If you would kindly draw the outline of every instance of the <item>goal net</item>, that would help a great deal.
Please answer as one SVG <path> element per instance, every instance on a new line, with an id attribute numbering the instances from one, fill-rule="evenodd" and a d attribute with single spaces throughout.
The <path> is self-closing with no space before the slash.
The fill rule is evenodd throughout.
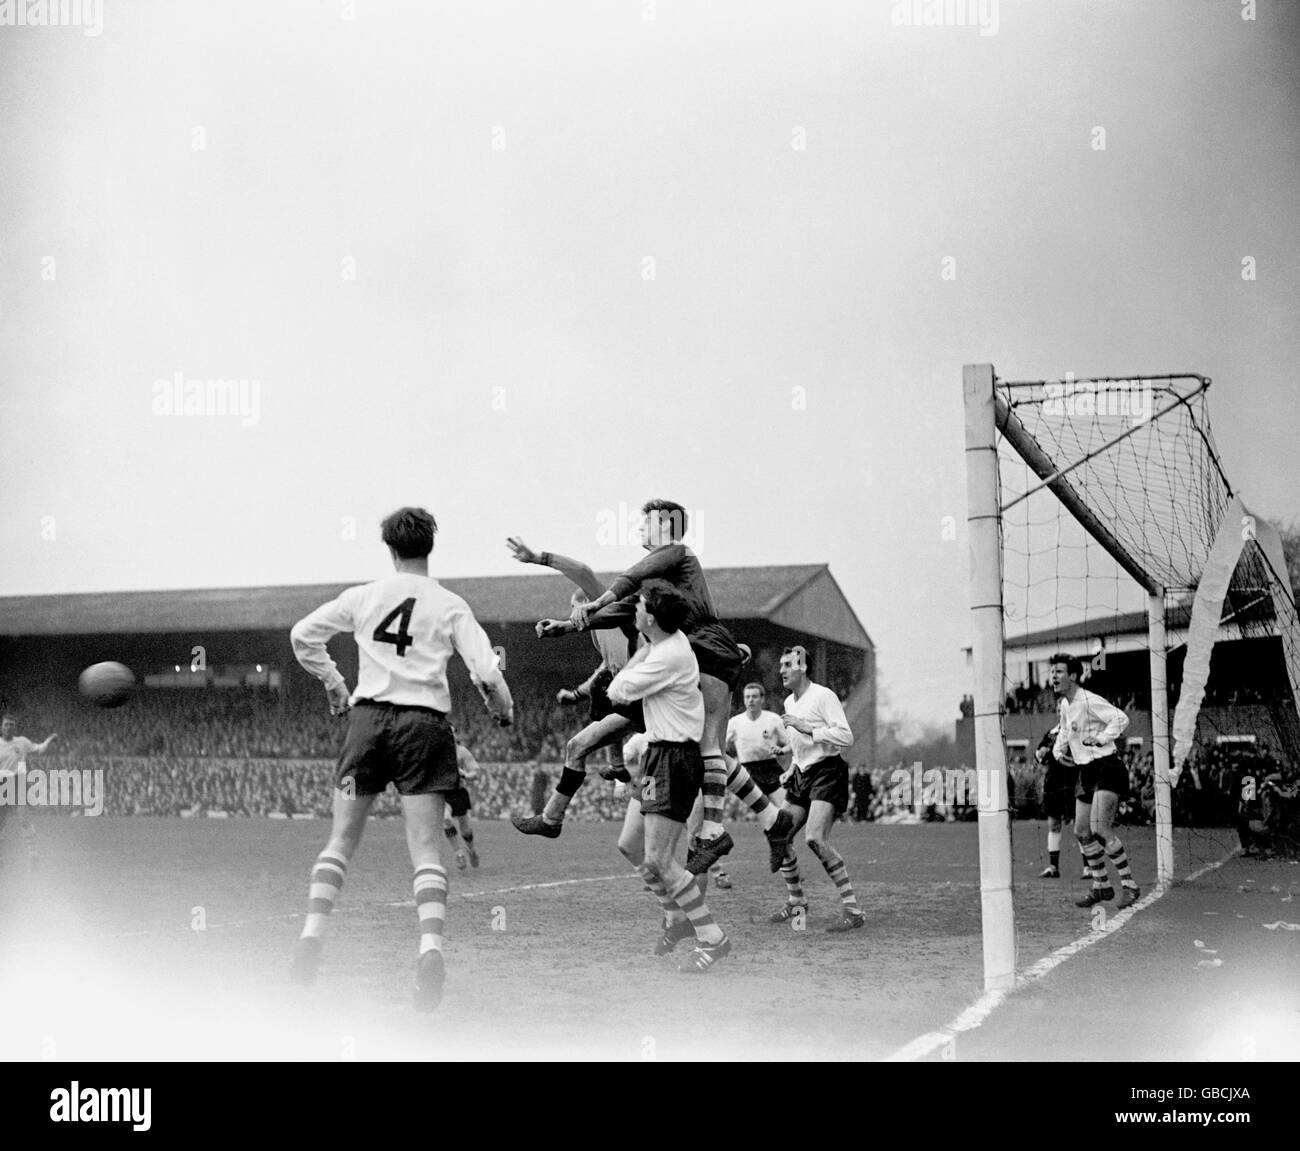
<path id="1" fill-rule="evenodd" d="M 965 375 L 972 570 L 977 770 L 981 778 L 1006 774 L 1017 810 L 1034 816 L 1041 812 L 1035 749 L 1057 720 L 1046 673 L 1054 653 L 1065 652 L 1083 660 L 1086 686 L 1126 711 L 1131 723 L 1118 743 L 1131 777 L 1121 819 L 1156 824 L 1158 882 L 1174 879 L 1172 826 L 1179 821 L 1235 817 L 1241 787 L 1300 766 L 1300 629 L 1277 530 L 1250 510 L 1229 482 L 1213 440 L 1206 399 L 1210 380 L 1195 374 L 1022 381 L 997 380 L 990 365 L 968 366 Z M 992 842 L 1010 820 L 981 810 L 981 855 L 986 856 L 984 820 Z M 995 930 L 1007 936 L 1010 898 L 997 902 Z M 1000 882 L 1000 854 L 989 844 L 988 861 Z"/>

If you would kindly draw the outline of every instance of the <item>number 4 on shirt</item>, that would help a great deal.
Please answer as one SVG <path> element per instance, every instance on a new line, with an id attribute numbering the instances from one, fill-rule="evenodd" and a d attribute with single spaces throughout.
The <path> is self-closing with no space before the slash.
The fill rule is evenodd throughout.
<path id="1" fill-rule="evenodd" d="M 414 597 L 410 597 L 389 612 L 379 623 L 372 634 L 372 641 L 379 643 L 389 643 L 395 645 L 398 657 L 404 657 L 406 650 L 414 641 L 408 630 L 412 613 L 416 602 Z M 397 632 L 386 630 L 391 623 L 400 616 Z"/>

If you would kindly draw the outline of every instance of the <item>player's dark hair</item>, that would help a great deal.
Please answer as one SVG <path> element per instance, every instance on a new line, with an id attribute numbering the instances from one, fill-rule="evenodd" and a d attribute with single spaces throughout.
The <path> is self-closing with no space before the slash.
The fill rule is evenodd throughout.
<path id="1" fill-rule="evenodd" d="M 811 674 L 810 662 L 807 650 L 803 645 L 794 645 L 785 648 L 782 654 L 783 659 L 786 655 L 798 654 L 803 667 L 802 669 L 807 676 Z"/>
<path id="2" fill-rule="evenodd" d="M 688 519 L 686 511 L 681 505 L 674 502 L 662 499 L 653 499 L 646 502 L 641 509 L 643 514 L 649 514 L 653 512 L 668 515 L 670 524 L 672 542 L 679 542 L 686 534 L 688 523 Z"/>
<path id="3" fill-rule="evenodd" d="M 765 697 L 765 689 L 760 683 L 752 682 L 745 685 L 743 690 L 747 692 L 750 688 L 754 688 L 758 690 L 761 696 Z"/>
<path id="4" fill-rule="evenodd" d="M 685 621 L 689 613 L 689 605 L 679 591 L 664 580 L 654 579 L 643 582 L 639 593 L 644 600 L 647 613 L 652 616 L 660 629 L 669 634 L 677 632 Z"/>
<path id="5" fill-rule="evenodd" d="M 1068 674 L 1072 675 L 1077 680 L 1082 677 L 1083 667 L 1082 660 L 1078 657 L 1067 653 L 1059 652 L 1052 655 L 1049 660 L 1049 667 L 1058 664 L 1065 666 Z"/>
<path id="6" fill-rule="evenodd" d="M 435 536 L 438 529 L 435 517 L 425 509 L 416 507 L 403 507 L 386 517 L 381 524 L 381 538 L 401 559 L 414 559 L 428 556 L 433 549 Z"/>

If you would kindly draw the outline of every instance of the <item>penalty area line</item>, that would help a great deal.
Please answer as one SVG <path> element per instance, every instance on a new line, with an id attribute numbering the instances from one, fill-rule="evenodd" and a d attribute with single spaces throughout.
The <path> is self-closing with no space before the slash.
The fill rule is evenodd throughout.
<path id="1" fill-rule="evenodd" d="M 556 888 L 573 885 L 641 878 L 636 871 L 619 874 L 526 884 L 487 890 L 450 893 L 460 898 L 468 900 L 511 893 Z M 290 911 L 251 918 L 205 923 L 202 932 L 228 928 L 239 928 L 289 920 L 304 919 L 304 912 Z M 194 934 L 196 929 L 189 925 L 156 926 L 150 928 L 96 933 L 96 939 L 120 939 L 175 934 Z M 334 910 L 332 915 L 362 912 L 373 907 L 396 908 L 414 908 L 414 899 L 374 902 L 358 905 L 345 905 Z M 45 946 L 42 941 L 9 943 L 9 951 L 20 951 Z"/>
<path id="2" fill-rule="evenodd" d="M 959 1034 L 971 1031 L 981 1026 L 998 1007 L 1014 993 L 1041 979 L 1067 960 L 1121 929 L 1134 915 L 1157 902 L 1174 886 L 1192 883 L 1206 874 L 1221 867 L 1239 852 L 1233 850 L 1220 860 L 1207 864 L 1170 887 L 1156 889 L 1133 905 L 1109 918 L 1104 926 L 1056 950 L 1016 976 L 1013 987 L 987 991 L 943 1028 L 921 1035 L 887 1057 L 883 1062 L 912 1062 L 925 1058 L 949 1043 Z"/>
<path id="3" fill-rule="evenodd" d="M 461 899 L 471 899 L 512 893 L 555 888 L 572 885 L 607 882 L 616 880 L 639 879 L 639 874 L 635 871 L 610 875 L 525 884 L 481 891 L 455 892 L 449 893 Z M 385 907 L 415 907 L 414 899 L 384 903 Z"/>

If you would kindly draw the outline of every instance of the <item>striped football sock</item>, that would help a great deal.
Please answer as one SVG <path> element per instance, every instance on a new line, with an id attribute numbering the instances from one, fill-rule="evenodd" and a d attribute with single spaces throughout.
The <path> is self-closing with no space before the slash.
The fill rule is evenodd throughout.
<path id="1" fill-rule="evenodd" d="M 659 902 L 665 918 L 665 925 L 669 926 L 685 918 L 677 903 L 669 894 L 665 885 L 658 875 L 642 864 L 635 869 L 642 877 L 645 887 Z"/>
<path id="2" fill-rule="evenodd" d="M 704 756 L 704 774 L 702 790 L 702 824 L 700 834 L 701 839 L 710 840 L 715 839 L 723 833 L 722 821 L 728 774 L 725 759 L 720 755 Z"/>
<path id="3" fill-rule="evenodd" d="M 1094 836 L 1079 844 L 1092 879 L 1093 888 L 1107 887 L 1107 878 L 1104 848 L 1101 840 Z"/>
<path id="4" fill-rule="evenodd" d="M 787 886 L 788 902 L 792 905 L 805 906 L 807 902 L 802 889 L 798 864 L 794 851 L 790 849 L 780 867 L 780 873 Z"/>
<path id="5" fill-rule="evenodd" d="M 726 786 L 751 812 L 761 817 L 764 811 L 772 805 L 769 799 L 754 782 L 744 765 L 737 762 L 727 776 Z"/>
<path id="6" fill-rule="evenodd" d="M 310 881 L 308 910 L 301 936 L 319 938 L 323 936 L 328 918 L 332 911 L 346 876 L 348 861 L 342 854 L 328 848 L 320 853 L 313 867 Z"/>
<path id="7" fill-rule="evenodd" d="M 1124 846 L 1117 836 L 1113 836 L 1105 845 L 1106 854 L 1114 866 L 1120 878 L 1122 887 L 1134 888 L 1138 886 L 1133 877 Z"/>
<path id="8" fill-rule="evenodd" d="M 717 925 L 710 912 L 694 876 L 687 872 L 683 872 L 683 878 L 670 893 L 676 904 L 686 916 L 694 929 L 698 941 L 707 944 L 717 944 L 725 937 L 722 929 Z"/>
<path id="9" fill-rule="evenodd" d="M 420 928 L 420 955 L 432 950 L 442 951 L 447 889 L 447 871 L 439 865 L 426 864 L 417 868 L 414 873 L 413 887 Z"/>
<path id="10" fill-rule="evenodd" d="M 836 887 L 842 903 L 846 910 L 855 913 L 860 913 L 860 907 L 847 874 L 847 867 L 841 855 L 833 848 L 826 844 L 818 844 L 815 850 L 828 875 Z"/>

